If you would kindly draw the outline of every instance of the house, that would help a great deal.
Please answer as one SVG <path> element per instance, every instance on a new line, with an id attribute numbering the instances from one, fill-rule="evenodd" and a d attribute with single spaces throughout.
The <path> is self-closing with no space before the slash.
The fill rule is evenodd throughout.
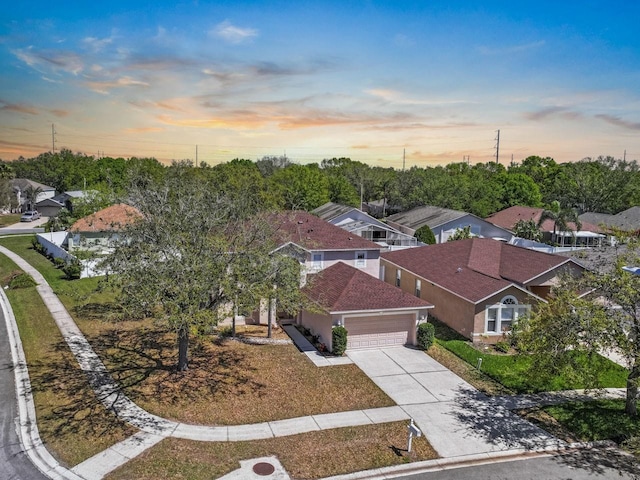
<path id="1" fill-rule="evenodd" d="M 474 238 L 391 252 L 383 252 L 381 260 L 381 279 L 432 303 L 435 307 L 431 312 L 436 318 L 475 342 L 497 342 L 519 316 L 526 315 L 538 302 L 544 302 L 560 275 L 566 272 L 575 275 L 580 275 L 585 269 L 571 258 L 534 251 L 491 239 Z"/>
<path id="2" fill-rule="evenodd" d="M 576 225 L 572 222 L 568 222 L 568 227 L 572 230 L 567 232 L 559 231 L 555 231 L 556 238 L 561 247 L 588 247 L 601 246 L 606 236 L 602 232 L 601 228 L 588 222 L 581 222 L 581 228 L 578 230 Z M 545 209 L 540 208 L 520 206 L 513 206 L 495 213 L 486 219 L 488 222 L 513 232 L 515 226 L 518 221 L 522 220 L 526 221 L 531 220 L 538 224 Z M 551 241 L 554 233 L 554 221 L 550 219 L 546 219 L 540 226 L 544 241 Z"/>
<path id="3" fill-rule="evenodd" d="M 76 199 L 84 198 L 90 193 L 85 191 L 68 191 L 40 201 L 36 204 L 36 208 L 43 216 L 54 217 L 58 215 L 63 208 L 72 211 L 73 207 L 73 201 Z"/>
<path id="4" fill-rule="evenodd" d="M 330 223 L 359 236 L 368 239 L 389 250 L 419 246 L 421 244 L 414 236 L 403 233 L 376 219 L 364 212 L 356 208 L 329 202 L 312 211 L 313 214 Z"/>
<path id="5" fill-rule="evenodd" d="M 126 226 L 134 222 L 141 217 L 141 213 L 134 207 L 124 204 L 116 204 L 96 212 L 90 215 L 77 220 L 69 229 L 68 244 L 68 251 L 73 252 L 74 250 L 83 249 L 95 251 L 99 253 L 107 253 L 113 241 L 117 239 L 120 231 Z"/>
<path id="6" fill-rule="evenodd" d="M 421 206 L 408 211 L 392 215 L 387 218 L 388 225 L 405 233 L 413 236 L 418 229 L 426 225 L 430 227 L 436 239 L 436 243 L 443 243 L 459 229 L 470 227 L 471 235 L 486 238 L 493 238 L 508 242 L 513 238 L 512 233 L 500 227 L 486 221 L 472 214 L 434 206 Z"/>
<path id="7" fill-rule="evenodd" d="M 620 230 L 631 233 L 635 233 L 640 232 L 640 206 L 635 206 L 614 215 L 591 212 L 584 213 L 579 216 L 580 221 L 584 223 L 588 223 L 609 228 L 619 229 Z"/>
<path id="8" fill-rule="evenodd" d="M 359 269 L 342 262 L 338 262 L 313 275 L 303 292 L 318 308 L 316 313 L 305 309 L 298 315 L 297 322 L 311 330 L 328 349 L 332 351 L 332 330 L 336 325 L 344 326 L 348 332 L 347 337 L 347 350 L 378 347 L 393 345 L 415 345 L 417 326 L 421 321 L 426 321 L 428 309 L 434 308 L 429 302 L 399 289 L 367 274 Z"/>
<path id="9" fill-rule="evenodd" d="M 372 276 L 378 278 L 381 246 L 369 240 L 347 231 L 307 212 L 301 211 L 291 211 L 274 214 L 273 222 L 277 246 L 276 250 L 293 256 L 299 260 L 307 273 L 314 273 L 324 269 L 338 262 L 342 262 L 355 267 Z"/>
<path id="10" fill-rule="evenodd" d="M 15 195 L 18 207 L 21 212 L 35 209 L 38 202 L 41 202 L 46 199 L 54 197 L 55 193 L 55 188 L 27 179 L 17 178 L 10 181 Z M 35 199 L 29 199 L 29 190 L 38 191 L 38 193 Z"/>

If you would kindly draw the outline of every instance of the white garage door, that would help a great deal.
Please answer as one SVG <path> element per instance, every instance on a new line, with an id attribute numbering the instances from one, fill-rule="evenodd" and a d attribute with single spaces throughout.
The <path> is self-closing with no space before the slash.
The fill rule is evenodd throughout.
<path id="1" fill-rule="evenodd" d="M 351 350 L 355 349 L 374 348 L 395 345 L 405 345 L 408 341 L 408 335 L 413 323 L 413 319 L 401 318 L 403 319 L 378 317 L 379 318 L 364 318 L 346 319 L 345 326 L 348 332 L 347 339 L 347 348 Z"/>

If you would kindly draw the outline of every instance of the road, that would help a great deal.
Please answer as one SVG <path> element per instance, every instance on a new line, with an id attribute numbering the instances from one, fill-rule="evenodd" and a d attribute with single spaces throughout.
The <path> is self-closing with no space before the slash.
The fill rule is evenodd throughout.
<path id="1" fill-rule="evenodd" d="M 515 479 L 524 480 L 640 480 L 640 467 L 637 461 L 625 455 L 621 455 L 612 450 L 581 450 L 567 454 L 555 456 L 544 456 L 520 460 L 472 466 L 400 477 L 404 480 L 511 480 Z"/>
<path id="2" fill-rule="evenodd" d="M 13 366 L 4 316 L 0 309 L 0 480 L 48 480 L 45 476 L 32 464 L 23 450 L 16 432 L 17 405 Z"/>

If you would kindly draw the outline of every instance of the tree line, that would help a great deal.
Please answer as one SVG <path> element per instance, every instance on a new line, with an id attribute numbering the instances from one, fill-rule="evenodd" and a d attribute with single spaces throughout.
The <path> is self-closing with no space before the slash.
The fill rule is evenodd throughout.
<path id="1" fill-rule="evenodd" d="M 469 212 L 484 218 L 495 212 L 514 205 L 545 207 L 557 202 L 564 209 L 572 209 L 578 214 L 585 212 L 617 213 L 640 203 L 640 173 L 637 162 L 608 157 L 586 158 L 580 161 L 560 164 L 548 157 L 532 156 L 507 166 L 493 162 L 470 165 L 462 162 L 430 167 L 413 167 L 403 170 L 373 166 L 346 158 L 326 159 L 319 163 L 299 164 L 284 156 L 267 156 L 258 160 L 236 159 L 212 166 L 205 163 L 196 166 L 187 160 L 164 165 L 153 158 L 98 158 L 64 149 L 55 153 L 47 152 L 32 158 L 0 162 L 1 177 L 27 178 L 53 187 L 59 192 L 90 189 L 117 198 L 125 197 L 132 179 L 147 176 L 157 180 L 163 178 L 172 167 L 190 165 L 197 169 L 197 176 L 223 194 L 234 195 L 260 209 L 296 209 L 311 210 L 329 201 L 354 206 L 364 202 L 383 200 L 386 212 L 402 211 L 423 205 L 431 205 Z"/>

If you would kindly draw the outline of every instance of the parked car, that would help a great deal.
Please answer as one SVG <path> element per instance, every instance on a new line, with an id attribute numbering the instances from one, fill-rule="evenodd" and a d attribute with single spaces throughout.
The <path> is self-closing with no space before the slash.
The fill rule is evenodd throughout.
<path id="1" fill-rule="evenodd" d="M 33 210 L 35 211 L 26 211 L 21 217 L 21 222 L 30 222 L 38 219 L 41 218 L 41 214 L 37 211 Z"/>

